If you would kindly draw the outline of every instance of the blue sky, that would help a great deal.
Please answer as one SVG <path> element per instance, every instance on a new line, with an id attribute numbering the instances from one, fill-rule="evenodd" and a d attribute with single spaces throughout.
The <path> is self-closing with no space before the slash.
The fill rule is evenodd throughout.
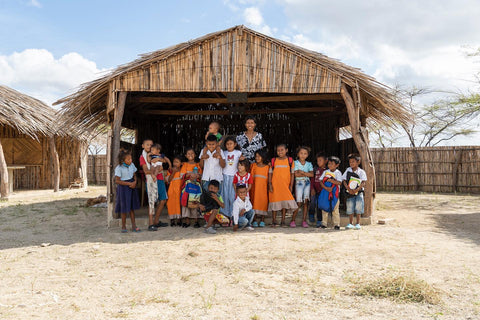
<path id="1" fill-rule="evenodd" d="M 271 0 L 169 1 L 107 1 L 0 0 L 0 83 L 34 96 L 50 104 L 59 98 L 73 92 L 82 83 L 93 79 L 112 68 L 135 59 L 139 54 L 156 50 L 236 25 L 242 24 L 267 34 L 325 54 L 361 69 L 386 84 L 423 87 L 450 92 L 465 92 L 479 90 L 474 76 L 480 69 L 478 61 L 465 55 L 480 46 L 480 3 L 476 0 L 451 0 L 369 1 L 347 0 L 339 2 L 324 0 Z M 480 134 L 457 143 L 480 144 Z M 424 97 L 425 103 L 436 97 Z"/>

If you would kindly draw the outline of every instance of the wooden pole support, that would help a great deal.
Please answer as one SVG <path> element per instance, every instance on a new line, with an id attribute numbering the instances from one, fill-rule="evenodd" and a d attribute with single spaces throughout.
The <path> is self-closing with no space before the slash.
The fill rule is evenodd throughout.
<path id="1" fill-rule="evenodd" d="M 59 158 L 58 153 L 56 149 L 55 136 L 51 136 L 53 137 L 49 137 L 49 144 L 52 161 L 53 167 L 53 179 L 52 184 L 53 182 L 53 188 L 54 192 L 58 192 L 59 191 L 60 179 L 60 169 Z"/>
<path id="2" fill-rule="evenodd" d="M 8 199 L 9 195 L 9 179 L 7 166 L 6 161 L 4 156 L 3 147 L 0 138 L 0 187 L 0 191 L 1 199 L 6 200 Z"/>
<path id="3" fill-rule="evenodd" d="M 370 155 L 368 143 L 368 139 L 362 131 L 367 130 L 361 127 L 360 116 L 360 107 L 354 103 L 353 99 L 344 83 L 341 84 L 341 94 L 344 100 L 346 107 L 350 124 L 353 139 L 362 159 L 362 166 L 366 172 L 368 178 L 365 187 L 365 198 L 364 217 L 369 217 L 373 214 L 374 202 L 374 190 L 375 172 L 372 160 Z"/>
<path id="4" fill-rule="evenodd" d="M 81 176 L 83 188 L 87 188 L 88 186 L 88 145 L 87 141 L 81 141 L 80 144 L 80 160 Z"/>

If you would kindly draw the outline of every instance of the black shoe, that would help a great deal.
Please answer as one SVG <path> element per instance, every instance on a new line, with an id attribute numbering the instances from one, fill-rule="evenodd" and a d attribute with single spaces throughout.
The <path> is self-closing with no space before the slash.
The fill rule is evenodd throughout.
<path id="1" fill-rule="evenodd" d="M 170 227 L 172 227 L 176 226 L 176 224 L 174 220 L 171 220 L 170 223 Z"/>
<path id="2" fill-rule="evenodd" d="M 183 225 L 181 221 L 179 221 L 175 224 L 177 225 L 175 226 L 182 227 L 182 225 Z"/>
<path id="3" fill-rule="evenodd" d="M 322 224 L 320 227 L 323 229 L 326 229 L 328 227 Z"/>
<path id="4" fill-rule="evenodd" d="M 194 227 L 195 228 L 200 228 L 200 226 L 199 222 L 195 222 Z"/>
<path id="5" fill-rule="evenodd" d="M 154 225 L 154 226 L 158 228 L 163 227 L 167 227 L 168 225 L 168 223 L 164 223 L 160 221 L 158 223 Z"/>
<path id="6" fill-rule="evenodd" d="M 186 224 L 186 222 L 183 226 L 183 228 L 187 228 L 190 227 L 190 224 Z"/>
<path id="7" fill-rule="evenodd" d="M 340 226 L 335 226 L 334 229 L 336 230 L 340 230 Z"/>
<path id="8" fill-rule="evenodd" d="M 149 231 L 156 231 L 159 229 L 154 225 L 149 225 L 148 230 Z"/>

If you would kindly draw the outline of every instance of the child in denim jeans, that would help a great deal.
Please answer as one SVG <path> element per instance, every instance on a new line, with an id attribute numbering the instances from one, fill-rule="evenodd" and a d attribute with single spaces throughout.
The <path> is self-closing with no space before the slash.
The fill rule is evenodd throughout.
<path id="1" fill-rule="evenodd" d="M 310 198 L 310 178 L 314 176 L 312 162 L 306 161 L 311 151 L 310 147 L 302 146 L 297 148 L 297 159 L 294 163 L 295 171 L 294 170 L 295 180 L 295 191 L 296 201 L 298 205 L 298 209 L 294 211 L 290 225 L 290 227 L 296 227 L 295 220 L 298 212 L 303 205 L 303 214 L 302 227 L 307 228 L 310 226 L 306 222 L 308 210 L 308 205 Z"/>
<path id="2" fill-rule="evenodd" d="M 367 180 L 367 176 L 364 170 L 359 167 L 361 160 L 360 156 L 357 154 L 350 154 L 348 157 L 350 167 L 346 169 L 342 177 L 343 183 L 347 193 L 347 198 L 346 202 L 347 208 L 347 214 L 349 217 L 349 223 L 346 227 L 346 229 L 360 229 L 360 218 L 364 211 L 364 194 L 363 189 Z M 356 225 L 353 227 L 353 214 L 356 214 Z"/>

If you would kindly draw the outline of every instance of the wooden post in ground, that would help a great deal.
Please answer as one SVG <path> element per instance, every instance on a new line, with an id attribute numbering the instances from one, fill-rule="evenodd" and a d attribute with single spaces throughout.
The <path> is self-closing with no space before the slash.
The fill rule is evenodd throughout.
<path id="1" fill-rule="evenodd" d="M 56 149 L 55 138 L 55 136 L 51 136 L 50 138 L 49 136 L 49 144 L 52 161 L 53 167 L 53 181 L 52 179 L 54 193 L 59 191 L 60 179 L 60 169 L 59 158 L 58 153 Z"/>
<path id="2" fill-rule="evenodd" d="M 6 161 L 4 156 L 3 147 L 0 138 L 0 191 L 1 199 L 3 200 L 7 200 L 9 196 L 9 179 L 7 166 Z"/>
<path id="3" fill-rule="evenodd" d="M 83 188 L 87 188 L 88 186 L 88 141 L 84 140 L 80 142 L 80 160 L 81 176 Z"/>
<path id="4" fill-rule="evenodd" d="M 117 101 L 115 98 L 115 91 L 109 91 L 109 96 L 107 106 L 107 119 L 109 116 L 109 112 L 113 111 L 113 120 L 110 124 L 110 128 L 108 132 L 107 141 L 107 199 L 108 207 L 107 214 L 108 214 L 107 221 L 109 227 L 113 218 L 118 218 L 114 211 L 115 196 L 114 173 L 115 166 L 117 165 L 117 156 L 120 149 L 120 139 L 121 127 L 127 94 L 127 92 L 120 92 Z M 111 109 L 113 104 L 113 110 Z"/>
<path id="5" fill-rule="evenodd" d="M 366 172 L 368 179 L 364 189 L 365 193 L 365 198 L 364 217 L 370 217 L 373 215 L 374 207 L 374 198 L 375 172 L 373 163 L 368 144 L 368 139 L 366 135 L 366 129 L 361 127 L 360 114 L 360 105 L 354 103 L 352 96 L 350 94 L 346 85 L 342 82 L 341 90 L 341 94 L 344 100 L 346 107 L 349 119 L 353 139 L 362 159 L 362 166 Z"/>

